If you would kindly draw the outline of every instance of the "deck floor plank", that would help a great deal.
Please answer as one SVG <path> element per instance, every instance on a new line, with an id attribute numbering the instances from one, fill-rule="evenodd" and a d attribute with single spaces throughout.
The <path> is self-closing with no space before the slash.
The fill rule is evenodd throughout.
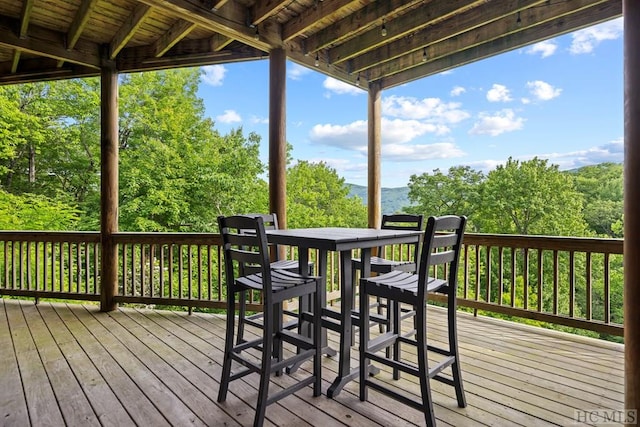
<path id="1" fill-rule="evenodd" d="M 23 390 L 26 400 L 31 424 L 35 422 L 43 426 L 61 426 L 65 424 L 52 387 L 45 368 L 24 316 L 22 309 L 23 304 L 5 303 L 8 321 L 10 325 L 11 335 L 21 377 Z M 33 306 L 33 302 L 26 302 L 26 305 Z"/>
<path id="2" fill-rule="evenodd" d="M 0 363 L 0 416 L 1 424 L 7 426 L 23 426 L 29 424 L 29 415 L 26 400 L 21 380 L 19 367 L 13 345 L 10 328 L 14 325 L 9 323 L 8 315 L 6 312 L 5 301 L 3 298 L 0 302 L 0 359 L 3 363 Z"/>
<path id="3" fill-rule="evenodd" d="M 66 425 L 101 426 L 98 418 L 75 376 L 72 369 L 54 340 L 36 305 L 22 305 L 22 310 L 32 337 L 37 347 L 50 384 L 54 392 Z"/>
<path id="4" fill-rule="evenodd" d="M 80 384 L 102 426 L 120 426 L 133 425 L 134 421 L 129 415 L 117 396 L 103 377 L 100 371 L 85 352 L 67 327 L 68 323 L 63 322 L 54 308 L 50 304 L 40 303 L 39 310 L 42 317 L 48 326 L 56 343 Z"/>
<path id="5" fill-rule="evenodd" d="M 91 420 L 104 426 L 153 425 L 235 425 L 250 426 L 253 421 L 258 379 L 255 374 L 231 383 L 226 403 L 217 403 L 224 339 L 225 317 L 217 315 L 145 309 L 122 308 L 110 313 L 100 313 L 95 305 L 85 304 L 41 303 L 36 306 L 30 301 L 4 298 L 0 304 L 0 414 L 0 425 L 90 425 Z M 620 410 L 623 406 L 623 346 L 548 330 L 460 313 L 458 326 L 467 408 L 458 408 L 452 388 L 439 382 L 432 382 L 434 404 L 439 426 L 506 426 L 585 425 L 574 421 L 578 410 Z M 309 386 L 268 407 L 266 426 L 371 426 L 424 425 L 424 416 L 420 413 L 372 390 L 366 403 L 358 399 L 358 381 L 353 381 L 334 399 L 313 396 Z M 429 340 L 440 344 L 446 336 L 441 309 L 432 309 L 429 314 Z M 394 382 L 385 368 L 377 377 L 414 395 L 418 390 L 416 378 L 406 375 Z M 292 384 L 294 380 L 308 374 L 311 364 L 306 362 L 296 374 L 275 377 L 272 382 L 273 390 Z M 323 357 L 323 393 L 336 375 L 337 365 L 335 358 Z M 329 332 L 329 345 L 337 346 L 338 335 Z M 354 345 L 351 354 L 353 367 L 357 362 L 357 349 Z M 407 347 L 406 358 L 415 358 L 415 351 Z"/>

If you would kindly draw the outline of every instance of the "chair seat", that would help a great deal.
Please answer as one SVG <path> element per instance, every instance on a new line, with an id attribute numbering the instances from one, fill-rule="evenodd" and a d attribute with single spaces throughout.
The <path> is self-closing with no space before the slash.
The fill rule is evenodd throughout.
<path id="1" fill-rule="evenodd" d="M 366 286 L 366 294 L 400 300 L 415 299 L 418 293 L 419 275 L 400 271 L 391 271 L 391 272 L 378 276 L 367 278 L 361 280 L 361 286 Z M 446 280 L 436 278 L 428 277 L 427 282 L 427 292 L 436 292 L 449 284 Z"/>
<path id="2" fill-rule="evenodd" d="M 272 292 L 277 292 L 287 288 L 292 288 L 298 286 L 309 284 L 313 284 L 320 278 L 313 276 L 305 277 L 297 273 L 286 270 L 281 270 L 275 269 L 271 271 L 271 276 Z M 263 290 L 263 284 L 262 273 L 258 273 L 240 277 L 235 280 L 237 284 L 252 290 Z"/>
<path id="3" fill-rule="evenodd" d="M 372 256 L 370 260 L 372 272 L 381 273 L 387 273 L 394 270 L 410 272 L 417 270 L 415 262 L 409 261 L 396 261 L 374 256 Z M 354 270 L 360 270 L 361 268 L 362 262 L 360 258 L 352 258 L 352 265 Z"/>

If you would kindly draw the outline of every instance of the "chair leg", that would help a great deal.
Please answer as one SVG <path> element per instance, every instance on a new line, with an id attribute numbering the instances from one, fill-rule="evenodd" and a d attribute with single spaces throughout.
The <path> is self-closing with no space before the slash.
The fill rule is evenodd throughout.
<path id="1" fill-rule="evenodd" d="M 455 303 L 448 302 L 448 324 L 449 346 L 450 352 L 455 358 L 455 362 L 451 365 L 452 373 L 458 406 L 462 408 L 466 407 L 466 400 L 463 386 L 458 346 L 457 329 L 456 312 Z"/>
<path id="2" fill-rule="evenodd" d="M 359 397 L 360 401 L 366 401 L 368 397 L 367 383 L 369 359 L 365 356 L 368 348 L 370 333 L 369 327 L 364 326 L 369 324 L 369 298 L 365 287 L 361 282 L 360 289 L 360 294 L 359 307 L 360 319 L 362 327 L 360 329 L 359 364 L 360 362 L 359 371 L 360 380 L 359 389 Z"/>
<path id="3" fill-rule="evenodd" d="M 223 361 L 222 373 L 217 402 L 225 402 L 227 393 L 230 380 L 232 359 L 231 354 L 233 349 L 235 322 L 235 293 L 232 288 L 227 297 L 227 311 L 226 328 L 225 347 Z"/>
<path id="4" fill-rule="evenodd" d="M 313 366 L 313 374 L 315 378 L 314 385 L 314 397 L 320 396 L 322 392 L 322 376 L 321 372 L 322 364 L 322 307 L 321 302 L 320 293 L 325 291 L 321 289 L 322 281 L 318 280 L 318 283 L 316 287 L 316 293 L 314 294 L 313 315 L 314 322 L 313 327 L 313 340 L 315 351 Z"/>
<path id="5" fill-rule="evenodd" d="M 239 298 L 238 305 L 239 303 L 238 314 L 238 330 L 237 334 L 236 345 L 238 345 L 244 342 L 244 333 L 246 313 L 246 291 L 239 291 Z"/>
<path id="6" fill-rule="evenodd" d="M 354 305 L 357 300 L 356 297 L 357 293 L 357 289 L 359 289 L 358 283 L 357 280 L 357 273 L 358 269 L 356 268 L 352 268 L 352 273 L 351 278 L 352 282 L 352 300 Z M 356 334 L 352 333 L 351 338 L 351 346 L 355 346 L 355 335 Z M 361 323 L 361 327 L 363 327 L 364 323 L 363 323 L 362 319 L 360 319 Z M 352 325 L 353 329 L 354 325 Z"/>
<path id="7" fill-rule="evenodd" d="M 422 403 L 422 410 L 424 414 L 427 427 L 435 427 L 435 419 L 431 393 L 427 351 L 426 320 L 426 309 L 425 304 L 420 304 L 416 308 L 416 316 L 417 328 L 416 332 L 417 350 L 418 366 Z"/>
<path id="8" fill-rule="evenodd" d="M 274 349 L 273 333 L 274 323 L 274 310 L 265 305 L 264 310 L 263 341 L 260 384 L 259 382 L 256 410 L 254 421 L 254 427 L 260 427 L 263 425 L 266 411 L 268 396 L 268 392 L 270 381 L 272 356 Z"/>
<path id="9" fill-rule="evenodd" d="M 390 328 L 392 324 L 393 332 L 396 336 L 393 346 L 393 359 L 398 363 L 401 359 L 401 346 L 400 337 L 402 333 L 401 314 L 401 307 L 399 301 L 388 301 L 388 310 L 391 310 L 391 316 L 392 318 Z M 400 370 L 396 368 L 393 368 L 393 380 L 400 380 Z M 386 357 L 390 358 L 389 352 L 390 348 L 388 346 Z"/>

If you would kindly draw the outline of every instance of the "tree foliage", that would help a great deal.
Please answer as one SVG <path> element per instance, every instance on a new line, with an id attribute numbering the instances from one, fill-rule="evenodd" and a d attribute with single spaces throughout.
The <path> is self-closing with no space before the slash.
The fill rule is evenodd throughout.
<path id="1" fill-rule="evenodd" d="M 586 166 L 581 168 L 575 172 L 575 178 L 576 188 L 585 196 L 584 217 L 590 228 L 599 235 L 607 237 L 622 237 L 623 197 L 623 164 L 603 163 L 598 165 Z"/>

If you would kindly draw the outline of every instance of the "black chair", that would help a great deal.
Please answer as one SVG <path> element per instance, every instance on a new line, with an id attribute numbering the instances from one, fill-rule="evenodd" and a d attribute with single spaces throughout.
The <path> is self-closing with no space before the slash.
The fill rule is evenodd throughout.
<path id="1" fill-rule="evenodd" d="M 225 401 L 230 382 L 253 372 L 259 373 L 260 378 L 254 426 L 261 426 L 264 421 L 266 406 L 313 383 L 313 396 L 321 395 L 321 311 L 319 293 L 323 291 L 320 277 L 306 277 L 293 272 L 271 269 L 267 239 L 262 218 L 253 218 L 245 216 L 218 217 L 219 230 L 222 235 L 226 278 L 227 317 L 224 358 L 218 398 L 218 402 Z M 264 314 L 262 337 L 238 343 L 235 339 L 235 302 L 237 294 L 243 294 L 248 291 L 262 291 Z M 312 339 L 282 327 L 282 302 L 289 299 L 313 295 L 313 313 L 308 314 L 313 319 Z M 284 368 L 313 358 L 313 374 L 269 397 L 270 374 L 281 373 Z M 294 354 L 286 360 L 283 356 L 283 342 L 294 345 Z M 232 362 L 238 362 L 240 370 L 231 372 Z M 260 272 L 245 275 L 247 268 Z M 255 361 L 256 351 L 259 362 Z"/>
<path id="2" fill-rule="evenodd" d="M 371 256 L 371 273 L 383 274 L 393 271 L 416 272 L 416 264 L 419 254 L 419 243 L 410 244 L 409 251 L 413 255 L 405 260 L 394 260 L 385 258 L 385 247 L 378 247 L 377 252 L 380 256 Z M 419 231 L 423 229 L 424 215 L 400 214 L 394 214 L 392 215 L 383 215 L 381 229 L 400 230 Z M 387 305 L 378 297 L 376 303 L 370 305 L 377 307 L 377 315 L 374 322 L 380 324 L 380 332 L 384 332 L 384 324 L 388 325 L 390 321 L 389 316 L 383 317 L 382 309 Z M 360 258 L 352 258 L 352 280 L 354 292 L 353 298 L 354 304 L 356 300 L 356 273 L 362 269 L 362 263 Z M 404 311 L 402 318 L 408 318 L 414 314 L 410 311 Z"/>
<path id="3" fill-rule="evenodd" d="M 365 324 L 369 321 L 370 312 L 369 302 L 371 295 L 389 300 L 392 319 L 391 330 L 371 340 L 369 328 L 360 328 L 360 400 L 367 400 L 368 386 L 424 412 L 427 426 L 434 426 L 435 422 L 430 387 L 430 378 L 454 386 L 459 407 L 466 407 L 466 402 L 462 382 L 457 341 L 456 320 L 456 297 L 458 264 L 466 221 L 466 217 L 453 216 L 429 217 L 423 241 L 418 274 L 395 271 L 376 277 L 360 279 L 360 317 Z M 427 299 L 430 292 L 447 294 L 448 348 L 435 347 L 427 343 Z M 380 363 L 392 368 L 394 379 L 399 379 L 401 371 L 418 377 L 420 382 L 421 400 L 412 399 L 368 376 L 370 362 Z M 401 333 L 400 304 L 412 305 L 415 312 L 415 333 L 408 336 Z M 401 359 L 401 344 L 414 345 L 417 349 L 417 365 Z M 432 351 L 442 356 L 442 360 L 433 367 L 429 369 L 427 351 Z M 443 376 L 441 372 L 451 366 L 451 378 Z M 392 356 L 378 354 L 382 350 L 393 349 Z M 431 270 L 434 276 L 428 276 Z"/>
<path id="4" fill-rule="evenodd" d="M 246 316 L 246 296 L 247 292 L 241 292 L 239 300 L 238 327 L 237 342 L 240 343 L 244 341 L 244 337 L 245 325 L 250 325 L 259 328 L 263 328 L 263 313 L 261 312 Z M 298 273 L 300 269 L 298 260 L 280 259 L 280 251 L 278 245 L 269 245 L 271 258 L 270 265 L 272 269 L 286 270 L 291 272 Z M 253 213 L 243 215 L 253 218 L 262 218 L 265 230 L 274 230 L 278 229 L 278 224 L 277 215 L 274 213 L 268 214 Z M 285 309 L 284 313 L 288 316 L 288 320 L 283 324 L 283 328 L 288 329 L 294 329 L 298 324 L 298 313 Z M 244 270 L 244 274 L 251 274 L 259 272 L 258 269 L 246 266 Z M 308 274 L 312 276 L 314 266 L 313 262 L 309 261 L 307 268 Z M 250 230 L 244 230 L 244 232 L 253 232 Z"/>

